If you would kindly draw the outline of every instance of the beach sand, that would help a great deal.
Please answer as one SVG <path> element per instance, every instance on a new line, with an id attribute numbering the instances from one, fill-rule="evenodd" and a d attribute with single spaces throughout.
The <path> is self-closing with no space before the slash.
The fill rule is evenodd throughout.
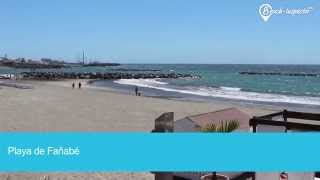
<path id="1" fill-rule="evenodd" d="M 88 174 L 82 173 L 69 173 L 65 174 L 61 173 L 41 174 L 35 173 L 11 173 L 9 174 L 0 174 L 0 180 L 150 180 L 154 179 L 153 174 L 149 173 L 92 173 Z"/>
<path id="2" fill-rule="evenodd" d="M 83 88 L 79 89 L 78 88 L 72 89 L 71 85 L 73 81 L 60 81 L 50 82 L 40 81 L 34 82 L 22 82 L 33 85 L 33 89 L 20 89 L 8 87 L 2 87 L 0 90 L 0 131 L 41 131 L 45 132 L 50 131 L 139 131 L 150 132 L 154 126 L 154 119 L 166 112 L 175 112 L 175 120 L 191 115 L 213 111 L 234 106 L 233 104 L 223 103 L 211 103 L 180 101 L 156 98 L 144 97 L 140 97 L 108 91 L 104 89 L 90 87 L 82 80 Z M 0 179 L 40 179 L 48 176 L 52 179 L 147 179 L 153 179 L 152 173 L 97 173 L 83 174 L 78 174 L 1 174 Z M 270 113 L 272 110 L 238 106 L 238 108 L 252 115 L 260 115 Z"/>
<path id="3" fill-rule="evenodd" d="M 0 130 L 3 131 L 151 131 L 154 126 L 154 119 L 166 112 L 174 112 L 175 120 L 191 115 L 208 112 L 230 107 L 234 107 L 234 104 L 220 103 L 189 102 L 147 97 L 140 97 L 108 91 L 97 88 L 90 88 L 83 82 L 83 89 L 71 88 L 72 81 L 42 82 L 27 82 L 33 86 L 33 89 L 21 89 L 6 87 L 0 88 Z M 263 115 L 272 111 L 265 109 L 239 106 L 238 108 L 252 115 Z"/>

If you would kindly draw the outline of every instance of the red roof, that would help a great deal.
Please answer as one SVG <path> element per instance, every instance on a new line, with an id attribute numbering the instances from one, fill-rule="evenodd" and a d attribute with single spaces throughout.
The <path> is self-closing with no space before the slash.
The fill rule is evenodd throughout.
<path id="1" fill-rule="evenodd" d="M 248 130 L 250 129 L 249 122 L 249 120 L 253 117 L 248 114 L 236 108 L 227 108 L 229 109 L 224 109 L 212 112 L 201 114 L 191 116 L 187 117 L 189 119 L 197 125 L 197 126 L 202 127 L 203 127 L 209 124 L 218 124 L 222 121 L 224 122 L 234 120 L 238 121 L 240 125 L 238 129 L 241 130 Z"/>

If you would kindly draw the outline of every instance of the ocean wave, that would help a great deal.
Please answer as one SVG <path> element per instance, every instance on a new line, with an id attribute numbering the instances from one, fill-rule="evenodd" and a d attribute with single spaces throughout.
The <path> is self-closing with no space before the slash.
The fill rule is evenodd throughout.
<path id="1" fill-rule="evenodd" d="M 159 81 L 159 79 L 121 79 L 113 82 L 120 84 L 133 85 L 143 87 L 148 87 L 152 88 L 153 86 L 160 85 L 166 85 L 169 83 Z"/>
<path id="2" fill-rule="evenodd" d="M 0 77 L 10 78 L 11 77 L 15 77 L 15 75 L 13 74 L 0 74 Z"/>
<path id="3" fill-rule="evenodd" d="M 169 83 L 162 82 L 158 80 L 152 79 L 122 79 L 113 82 L 126 85 L 132 85 L 136 86 L 156 89 L 171 92 L 175 92 L 203 96 L 224 98 L 240 100 L 249 101 L 253 101 L 279 103 L 301 104 L 314 105 L 320 105 L 320 97 L 297 96 L 285 95 L 281 94 L 269 93 L 263 93 L 243 91 L 239 88 L 233 87 L 196 87 L 174 87 L 167 84 Z"/>

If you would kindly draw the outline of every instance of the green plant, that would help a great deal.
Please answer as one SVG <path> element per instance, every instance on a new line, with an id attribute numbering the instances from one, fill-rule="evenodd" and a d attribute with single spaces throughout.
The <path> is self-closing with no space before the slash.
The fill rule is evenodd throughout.
<path id="1" fill-rule="evenodd" d="M 237 129 L 240 125 L 238 121 L 236 120 L 233 120 L 229 121 L 224 121 L 226 122 L 220 121 L 220 123 L 217 127 L 217 125 L 212 123 L 208 124 L 204 127 L 201 130 L 201 131 L 206 132 L 231 132 Z"/>

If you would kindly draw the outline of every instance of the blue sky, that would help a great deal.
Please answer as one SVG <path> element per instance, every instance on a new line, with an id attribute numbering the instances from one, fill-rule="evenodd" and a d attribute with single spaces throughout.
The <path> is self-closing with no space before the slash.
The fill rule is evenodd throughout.
<path id="1" fill-rule="evenodd" d="M 18 57 L 35 58 L 48 57 L 76 61 L 81 57 L 82 49 L 86 51 L 86 56 L 91 59 L 105 59 L 109 61 L 124 63 L 217 63 L 256 64 L 262 63 L 273 64 L 319 64 L 320 60 L 320 2 L 316 0 L 277 0 L 235 1 L 227 0 L 223 1 L 205 0 L 93 0 L 54 0 L 50 1 L 36 0 L 2 0 L 0 15 L 0 57 L 7 53 L 9 57 Z M 313 7 L 311 14 L 301 16 L 272 16 L 268 22 L 262 21 L 257 10 L 261 4 L 268 2 L 275 8 L 296 8 Z"/>

